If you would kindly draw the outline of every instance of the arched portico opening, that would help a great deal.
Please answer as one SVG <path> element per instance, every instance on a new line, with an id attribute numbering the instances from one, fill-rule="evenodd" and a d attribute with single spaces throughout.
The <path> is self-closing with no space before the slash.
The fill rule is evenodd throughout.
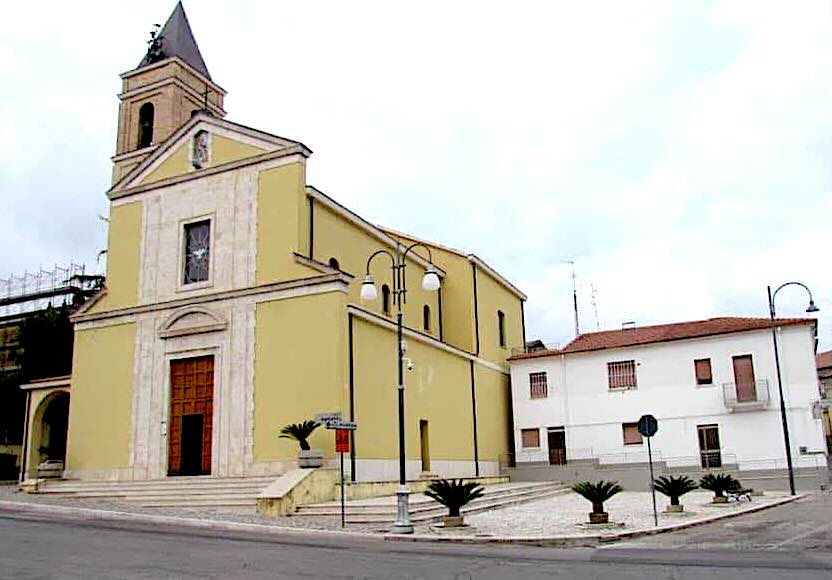
<path id="1" fill-rule="evenodd" d="M 51 393 L 42 400 L 38 406 L 33 417 L 31 427 L 31 441 L 29 467 L 33 469 L 43 462 L 48 460 L 64 462 L 66 456 L 69 406 L 70 398 L 69 392 L 61 390 Z"/>

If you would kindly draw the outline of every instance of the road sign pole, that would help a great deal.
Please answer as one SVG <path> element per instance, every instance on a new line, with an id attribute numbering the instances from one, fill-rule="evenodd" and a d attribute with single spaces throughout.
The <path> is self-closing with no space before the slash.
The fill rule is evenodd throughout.
<path id="1" fill-rule="evenodd" d="M 654 520 L 654 524 L 657 528 L 658 525 L 657 514 L 656 497 L 654 483 L 654 476 L 652 458 L 652 454 L 651 441 L 652 437 L 647 437 L 648 447 L 648 455 L 650 474 L 650 487 L 652 494 L 652 499 Z M 342 484 L 342 490 L 343 488 L 343 482 Z"/>
<path id="2" fill-rule="evenodd" d="M 340 472 L 341 488 L 340 492 L 341 514 L 341 525 L 343 529 L 345 526 L 345 491 L 344 486 L 345 482 L 344 477 L 344 453 L 342 452 L 338 455 L 340 455 Z"/>

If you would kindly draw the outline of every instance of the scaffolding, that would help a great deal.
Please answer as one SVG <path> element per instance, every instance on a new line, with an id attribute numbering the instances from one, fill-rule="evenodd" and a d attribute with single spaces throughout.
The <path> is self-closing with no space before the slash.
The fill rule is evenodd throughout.
<path id="1" fill-rule="evenodd" d="M 13 275 L 0 281 L 0 317 L 13 316 L 38 311 L 50 306 L 58 307 L 64 304 L 72 305 L 79 296 L 84 297 L 89 295 L 99 288 L 103 282 L 103 276 L 85 275 L 85 265 L 70 263 L 67 267 L 57 265 L 51 270 L 41 269 L 37 272 L 25 272 L 21 275 Z"/>

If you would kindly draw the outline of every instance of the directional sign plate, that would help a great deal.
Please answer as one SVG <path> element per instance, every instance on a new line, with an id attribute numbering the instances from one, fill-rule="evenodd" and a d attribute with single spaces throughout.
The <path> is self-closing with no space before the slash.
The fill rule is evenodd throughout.
<path id="1" fill-rule="evenodd" d="M 356 430 L 357 426 L 357 423 L 348 421 L 338 420 L 333 421 L 328 421 L 325 425 L 327 429 L 337 429 L 352 430 Z"/>

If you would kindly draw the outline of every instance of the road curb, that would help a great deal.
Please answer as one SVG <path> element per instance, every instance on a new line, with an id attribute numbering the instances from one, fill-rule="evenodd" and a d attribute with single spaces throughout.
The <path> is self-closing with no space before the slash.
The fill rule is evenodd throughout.
<path id="1" fill-rule="evenodd" d="M 803 498 L 809 495 L 805 493 L 779 499 L 763 505 L 755 505 L 750 508 L 660 527 L 606 534 L 546 536 L 443 536 L 430 534 L 404 535 L 388 533 L 384 534 L 361 532 L 299 528 L 217 520 L 209 520 L 64 506 L 50 504 L 30 503 L 0 500 L 0 513 L 25 513 L 51 516 L 62 515 L 78 521 L 90 522 L 148 524 L 175 526 L 199 531 L 220 532 L 254 533 L 270 537 L 319 538 L 323 539 L 348 538 L 378 541 L 477 544 L 513 544 L 529 546 L 564 547 L 595 546 L 620 540 L 671 532 L 743 515 L 786 504 Z"/>

